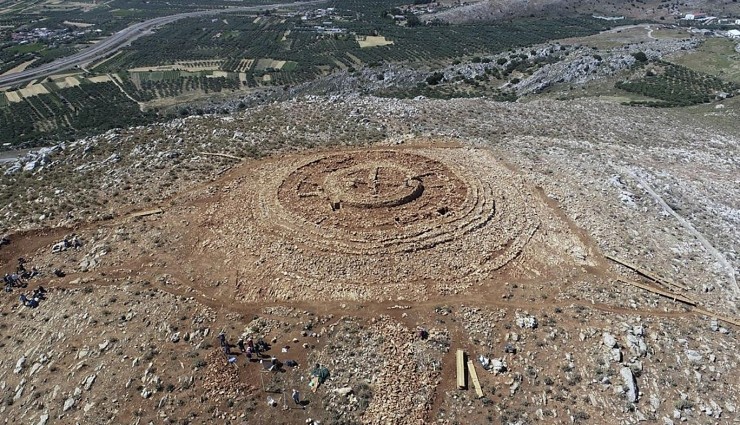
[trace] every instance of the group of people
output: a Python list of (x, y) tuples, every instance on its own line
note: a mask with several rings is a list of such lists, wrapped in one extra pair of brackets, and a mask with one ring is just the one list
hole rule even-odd
[(3, 279), (5, 292), (12, 292), (13, 288), (23, 288), (27, 286), (26, 281), (39, 275), (39, 271), (33, 266), (29, 271), (26, 267), (26, 260), (23, 258), (18, 258), (18, 265), (15, 273), (6, 273)]
[(28, 297), (24, 294), (20, 294), (19, 300), (21, 304), (27, 307), (34, 308), (38, 307), (40, 302), (45, 299), (46, 290), (42, 287), (44, 286), (40, 286), (35, 289), (30, 297)]
[(77, 235), (73, 234), (69, 237), (66, 237), (61, 241), (57, 243), (52, 246), (52, 253), (58, 253), (64, 251), (70, 248), (78, 249), (78, 248), (82, 247), (82, 241)]
[[(252, 337), (240, 337), (236, 344), (241, 353), (245, 355), (250, 362), (254, 357), (261, 361), (262, 353), (269, 350), (272, 347), (261, 338), (255, 342)], [(321, 365), (317, 363), (311, 371), (309, 386), (312, 392), (316, 392), (317, 388), (330, 376), (329, 370)], [(221, 331), (218, 335), (219, 344), (230, 363), (236, 363), (236, 357), (229, 357), (232, 355), (231, 346), (228, 341), (225, 332)], [(282, 365), (276, 357), (271, 357), (268, 363), (263, 363), (265, 368), (269, 371), (276, 372), (281, 369)], [(297, 406), (305, 409), (305, 402), (301, 401), (299, 392), (293, 388), (291, 397)], [(290, 360), (285, 364), (298, 366), (296, 362)], [(428, 336), (424, 330), (425, 335), (421, 335), (423, 338)]]
[[(271, 348), (270, 345), (263, 340), (259, 338), (256, 343), (250, 336), (246, 340), (241, 336), (237, 342), (237, 346), (242, 354), (244, 354), (250, 361), (253, 357), (259, 359), (265, 351), (267, 351)], [(227, 340), (224, 332), (220, 332), (218, 336), (219, 342), (222, 349), (227, 356), (232, 354), (231, 349), (232, 347)]]

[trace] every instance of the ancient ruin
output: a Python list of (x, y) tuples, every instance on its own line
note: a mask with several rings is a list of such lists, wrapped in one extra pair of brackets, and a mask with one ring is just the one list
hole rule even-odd
[[(202, 244), (196, 255), (200, 257), (225, 256), (222, 261), (238, 268), (236, 297), (245, 301), (271, 297), (281, 299), (390, 299), (409, 296), (426, 298), (430, 295), (457, 292), (503, 268), (520, 254), (541, 224), (546, 205), (523, 178), (485, 150), (426, 144), (419, 146), (322, 152), (287, 156), (257, 163), (238, 172), (219, 200), (209, 205), (203, 220), (207, 244)], [(243, 281), (255, 282), (250, 285), (239, 285)]]

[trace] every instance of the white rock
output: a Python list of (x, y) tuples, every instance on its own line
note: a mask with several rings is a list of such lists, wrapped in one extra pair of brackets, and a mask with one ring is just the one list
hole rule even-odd
[(65, 411), (65, 412), (72, 408), (75, 404), (76, 401), (75, 400), (73, 397), (69, 397), (65, 402), (63, 406), (63, 411)]
[(34, 363), (31, 368), (29, 372), (29, 376), (33, 376), (42, 366), (42, 364), (38, 363)]
[(536, 328), (538, 323), (536, 319), (537, 318), (535, 318), (531, 316), (524, 316), (522, 317), (517, 317), (516, 321), (517, 325), (521, 328), (525, 328), (532, 329)]
[(605, 346), (609, 348), (613, 348), (617, 346), (617, 341), (615, 337), (609, 333), (604, 333), (603, 338), (603, 342)]
[(333, 390), (331, 390), (341, 396), (346, 396), (352, 393), (353, 391), (354, 390), (350, 387), (346, 387), (342, 388), (338, 388)]
[(502, 359), (493, 359), (491, 363), (491, 371), (492, 369), (494, 373), (500, 373), (506, 370), (507, 366), (506, 362)]
[(19, 400), (22, 396), (25, 388), (25, 381), (23, 381), (17, 388), (17, 390), (13, 398), (13, 400), (14, 402)]
[(98, 346), (100, 351), (102, 352), (106, 350), (110, 345), (110, 340), (105, 340), (105, 341), (99, 344)]
[(24, 356), (17, 361), (14, 371), (15, 375), (16, 374), (22, 373), (21, 372), (25, 366), (26, 361), (26, 357)]
[(702, 363), (703, 358), (702, 354), (695, 350), (686, 350), (686, 352), (685, 353), (690, 363), (698, 364)]
[(622, 354), (620, 349), (618, 348), (613, 348), (611, 351), (611, 358), (614, 362), (618, 363), (622, 361)]
[(622, 367), (620, 370), (620, 374), (622, 377), (627, 388), (627, 400), (633, 403), (637, 401), (639, 397), (637, 386), (634, 377), (630, 368), (626, 367)]
[(95, 381), (97, 375), (94, 374), (87, 377), (84, 384), (84, 390), (86, 391), (90, 390), (90, 389)]

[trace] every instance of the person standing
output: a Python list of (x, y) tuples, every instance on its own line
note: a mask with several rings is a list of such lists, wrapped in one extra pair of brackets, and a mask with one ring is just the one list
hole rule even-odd
[(301, 404), (300, 400), (300, 396), (299, 392), (295, 389), (293, 389), (292, 392), (292, 398), (296, 405), (301, 407), (302, 408), (306, 408)]

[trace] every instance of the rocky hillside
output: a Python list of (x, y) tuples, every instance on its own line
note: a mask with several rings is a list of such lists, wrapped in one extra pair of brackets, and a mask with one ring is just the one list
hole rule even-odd
[[(182, 118), (156, 125), (116, 130), (28, 154), (4, 166), (0, 182), (3, 243), (0, 247), (0, 273), (14, 273), (22, 256), (24, 269), (38, 272), (0, 297), (0, 411), (9, 423), (192, 424), (311, 423), (505, 423), (733, 423), (740, 419), (738, 325), (739, 214), (737, 100), (678, 109), (634, 108), (599, 100), (500, 102), (484, 99), (393, 99), (347, 93), (330, 96), (302, 96), (233, 113)], [(496, 256), (481, 243), (455, 253), (453, 240), (423, 247), (426, 260), (415, 259), (412, 246), (398, 252), (398, 262), (337, 250), (364, 242), (352, 237), (324, 246), (299, 239), (294, 233), (316, 234), (333, 219), (271, 221), (271, 212), (291, 209), (269, 199), (279, 195), (268, 186), (322, 156), (373, 149), (464, 152), (481, 172), (473, 178), (458, 170), (438, 182), (452, 194), (463, 191), (456, 178), (491, 188), (476, 206), (494, 225), (515, 224), (522, 215), (505, 207), (518, 205), (536, 214), (520, 248), (505, 266), (468, 274), (462, 287), (452, 272), (447, 280), (423, 278), (443, 270), (436, 259), (474, 258), (477, 266)], [(464, 350), (478, 374), (482, 398), (469, 375), (464, 390), (456, 386), (456, 350)], [(296, 268), (312, 257), (323, 268), (325, 298), (302, 292), (319, 268)], [(270, 344), (262, 358), (249, 360), (236, 343), (241, 336)], [(317, 363), (330, 374), (314, 393), (308, 384)], [(358, 179), (381, 168), (408, 170), (414, 165), (380, 162), (377, 168), (359, 168)], [(41, 285), (47, 290), (36, 307), (18, 302)], [(433, 213), (408, 219), (455, 222), (440, 206)], [(316, 189), (297, 186), (295, 196), (315, 196)], [(362, 273), (394, 277), (371, 281), (355, 277)], [(479, 240), (492, 244), (501, 231)], [(272, 163), (283, 163), (272, 175), (266, 171)], [(293, 388), (299, 391), (299, 405), (290, 399)], [(483, 179), (495, 168), (498, 181)], [(368, 288), (360, 298), (351, 286)], [(532, 202), (509, 200), (520, 193)], [(228, 354), (217, 336), (223, 331)], [(281, 364), (270, 370), (272, 356)], [(382, 227), (388, 233), (401, 223)], [(327, 202), (321, 214), (332, 214)]]
[(555, 15), (592, 14), (609, 17), (617, 17), (622, 16), (635, 19), (667, 20), (672, 21), (677, 17), (682, 17), (686, 13), (699, 10), (705, 13), (720, 15), (725, 15), (739, 12), (737, 4), (731, 0), (706, 0), (682, 2), (678, 4), (670, 4), (659, 1), (653, 1), (633, 2), (621, 0), (606, 2), (596, 2), (580, 0), (573, 1), (565, 0), (508, 1), (502, 0), (483, 0), (475, 2), (466, 2), (462, 5), (431, 14), (424, 15), (423, 20), (428, 21), (439, 20), (451, 23), (460, 23), (509, 19), (539, 15)]

